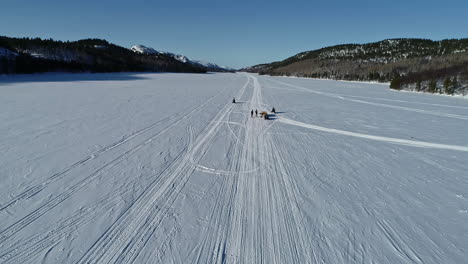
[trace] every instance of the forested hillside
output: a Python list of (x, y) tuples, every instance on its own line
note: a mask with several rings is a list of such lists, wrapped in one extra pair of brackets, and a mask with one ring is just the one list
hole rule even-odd
[[(442, 92), (451, 94), (459, 92), (464, 93), (465, 84), (468, 79), (468, 39), (455, 39), (436, 41), (421, 39), (390, 39), (378, 42), (366, 44), (353, 44), (333, 46), (311, 51), (303, 52), (282, 61), (253, 66), (243, 70), (257, 72), (263, 74), (346, 80), (392, 82), (392, 88), (399, 89), (412, 89), (431, 92)], [(432, 87), (435, 82), (436, 88)]]
[(110, 43), (105, 40), (97, 39), (87, 39), (69, 42), (58, 41), (50, 39), (30, 38), (12, 38), (0, 36), (0, 74), (28, 73), (64, 71), (71, 72), (121, 72), (125, 71), (132, 72), (195, 72), (199, 73), (206, 72), (204, 68), (183, 63), (168, 55), (162, 54), (151, 55), (145, 54), (138, 54), (126, 48)]

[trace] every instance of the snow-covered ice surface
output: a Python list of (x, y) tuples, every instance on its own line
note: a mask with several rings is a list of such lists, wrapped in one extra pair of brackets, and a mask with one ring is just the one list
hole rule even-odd
[[(381, 85), (240, 74), (67, 74), (0, 77), (0, 263), (465, 263), (468, 257), (468, 100), (410, 93), (396, 93)], [(273, 105), (279, 113), (268, 120), (250, 117), (250, 109), (270, 110)], [(234, 96), (239, 103), (230, 103)]]

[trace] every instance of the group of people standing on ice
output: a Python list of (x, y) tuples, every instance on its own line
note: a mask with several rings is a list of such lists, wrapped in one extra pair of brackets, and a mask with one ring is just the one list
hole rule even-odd
[[(266, 111), (264, 111), (260, 113), (262, 117), (266, 118), (264, 119), (269, 119), (268, 114)], [(272, 113), (276, 113), (276, 111), (274, 107), (273, 107), (271, 111)], [(255, 116), (258, 116), (258, 111), (259, 110), (255, 109)], [(253, 117), (254, 112), (253, 108), (250, 113), (251, 113), (251, 117)], [(236, 103), (235, 97), (234, 99), (233, 97), (232, 103)]]
[[(265, 119), (269, 119), (269, 116), (267, 112), (265, 111), (264, 111), (259, 114)], [(276, 111), (274, 107), (273, 107), (271, 111), (272, 113), (276, 113)], [(253, 117), (254, 112), (253, 108), (250, 113), (251, 113), (251, 117)], [(255, 116), (258, 116), (258, 111), (256, 108), (255, 112)]]
[[(251, 113), (251, 117), (253, 117), (254, 110), (252, 108)], [(257, 108), (255, 111), (255, 114), (257, 117), (258, 113)]]

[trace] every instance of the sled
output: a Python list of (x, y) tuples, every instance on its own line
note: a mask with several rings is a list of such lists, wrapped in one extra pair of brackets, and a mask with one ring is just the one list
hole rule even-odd
[(267, 112), (265, 111), (261, 112), (260, 114), (265, 120), (269, 119), (269, 116)]

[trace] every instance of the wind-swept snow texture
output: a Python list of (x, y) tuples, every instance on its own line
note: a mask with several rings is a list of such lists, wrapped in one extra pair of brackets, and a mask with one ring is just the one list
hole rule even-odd
[[(396, 93), (381, 85), (239, 74), (62, 74), (0, 77), (0, 263), (465, 263), (468, 258), (468, 100), (419, 94)], [(251, 110), (270, 110), (274, 106), (278, 112), (268, 120), (249, 115)]]

